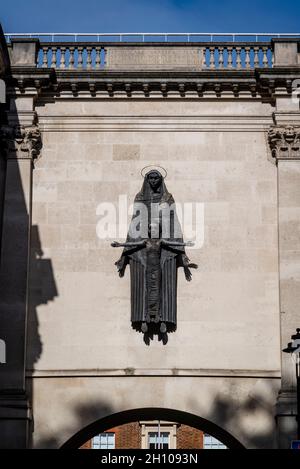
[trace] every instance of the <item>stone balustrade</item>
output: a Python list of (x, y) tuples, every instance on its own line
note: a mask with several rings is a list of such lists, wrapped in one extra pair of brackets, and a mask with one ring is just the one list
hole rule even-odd
[(94, 70), (104, 68), (105, 64), (105, 48), (97, 43), (92, 43), (88, 44), (84, 43), (41, 43), (40, 50), (38, 56), (37, 66), (42, 68), (67, 69), (96, 69)]
[[(145, 45), (112, 44), (104, 46), (98, 43), (54, 43), (41, 43), (36, 66), (43, 68), (51, 68), (63, 70), (68, 69), (92, 69), (97, 70), (111, 68), (116, 69), (118, 64), (111, 60), (112, 56), (116, 57), (116, 50), (119, 57), (125, 53), (128, 58), (128, 68), (133, 68), (130, 59), (139, 47), (140, 57), (140, 65), (147, 68), (161, 64), (165, 64), (172, 50), (173, 54), (171, 66), (175, 64), (179, 67), (191, 67), (201, 69), (239, 69), (271, 68), (273, 61), (273, 51), (270, 43), (231, 43), (219, 44), (207, 43), (188, 45), (153, 44)], [(193, 60), (184, 60), (182, 52), (184, 46), (186, 55), (197, 49), (198, 58)], [(126, 64), (123, 59), (122, 68), (126, 68)], [(139, 65), (139, 58), (135, 63), (135, 67)], [(173, 60), (177, 53), (178, 60)], [(147, 60), (151, 55), (150, 61), (147, 65)], [(157, 60), (152, 58), (158, 56)]]
[(273, 53), (271, 44), (265, 43), (241, 43), (213, 44), (209, 43), (203, 46), (203, 68), (210, 69), (234, 69), (238, 70), (242, 69), (265, 68), (271, 68), (273, 64)]
[[(89, 42), (41, 42), (38, 47), (38, 53), (36, 59), (37, 68), (53, 68), (57, 70), (95, 70), (108, 69), (167, 68), (189, 68), (207, 70), (249, 70), (257, 68), (272, 68), (274, 63), (273, 42), (267, 42), (203, 43), (180, 43), (176, 44), (164, 43), (136, 43), (128, 44)], [(14, 42), (19, 42), (23, 39), (15, 39)], [(13, 41), (8, 47), (13, 48)]]
[(12, 62), (19, 66), (22, 62), (25, 49), (29, 50), (34, 48), (37, 53), (33, 63), (39, 68), (52, 68), (58, 70), (78, 70), (83, 69), (88, 70), (115, 69), (135, 69), (186, 68), (199, 70), (249, 70), (257, 68), (271, 68), (278, 65), (300, 64), (299, 38), (275, 38), (270, 41), (258, 42), (185, 42), (176, 43), (160, 42), (143, 43), (89, 42), (77, 42), (73, 41), (67, 42), (41, 42), (36, 38), (12, 38), (8, 46), (12, 56)]

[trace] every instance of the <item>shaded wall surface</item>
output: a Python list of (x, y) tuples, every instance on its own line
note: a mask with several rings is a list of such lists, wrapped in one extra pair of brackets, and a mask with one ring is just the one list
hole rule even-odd
[[(61, 99), (37, 109), (43, 138), (43, 150), (33, 172), (33, 223), (37, 225), (44, 258), (50, 259), (56, 286), (56, 296), (49, 294), (49, 301), (42, 301), (36, 294), (48, 288), (47, 281), (32, 268), (28, 341), (28, 374), (33, 374), (34, 404), (38, 407), (34, 438), (39, 446), (39, 439), (52, 425), (42, 409), (47, 395), (45, 388), (53, 390), (53, 430), (57, 426), (59, 394), (71, 386), (62, 417), (66, 425), (67, 414), (76, 403), (76, 395), (83, 395), (94, 404), (99, 399), (114, 410), (136, 407), (136, 398), (142, 407), (163, 406), (201, 413), (205, 402), (210, 402), (203, 416), (211, 417), (220, 400), (233, 407), (235, 389), (243, 390), (239, 398), (246, 408), (250, 399), (267, 400), (270, 411), (261, 410), (261, 422), (250, 430), (256, 443), (256, 433), (264, 432), (264, 444), (273, 445), (273, 409), (280, 367), (279, 354), (278, 254), (277, 239), (277, 167), (269, 161), (264, 122), (271, 121), (271, 106), (255, 101), (247, 103), (217, 102), (155, 101), (150, 104), (144, 100), (102, 102), (65, 100)], [(147, 165), (161, 165), (168, 171), (167, 186), (178, 204), (187, 202), (200, 203), (204, 205), (204, 242), (200, 249), (188, 250), (188, 255), (200, 265), (189, 284), (180, 271), (178, 282), (178, 327), (165, 345), (155, 337), (147, 346), (142, 335), (132, 330), (130, 323), (130, 284), (129, 271), (122, 280), (116, 274), (114, 263), (119, 254), (110, 247), (111, 240), (97, 238), (97, 206), (103, 202), (118, 203), (120, 196), (127, 196), (129, 205), (143, 183), (139, 172)], [(196, 130), (181, 129), (187, 117), (197, 124)], [(246, 415), (234, 413), (229, 420), (249, 418), (247, 408)], [(119, 126), (126, 116), (127, 131), (120, 131)], [(224, 423), (228, 416), (217, 416), (218, 423)], [(218, 387), (215, 374), (223, 376)], [(268, 431), (263, 427), (268, 419)], [(73, 122), (70, 130), (70, 115)]]

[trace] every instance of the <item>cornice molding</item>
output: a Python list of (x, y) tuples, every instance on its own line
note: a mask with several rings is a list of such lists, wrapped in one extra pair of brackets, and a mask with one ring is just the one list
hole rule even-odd
[(38, 95), (48, 99), (59, 97), (61, 93), (69, 92), (74, 98), (83, 92), (88, 93), (93, 97), (108, 98), (118, 97), (122, 95), (127, 98), (132, 98), (137, 94), (149, 98), (158, 94), (162, 97), (169, 98), (179, 97), (184, 98), (191, 92), (194, 98), (203, 98), (208, 93), (213, 94), (216, 98), (220, 98), (229, 93), (236, 98), (244, 97), (248, 93), (248, 98), (255, 97), (264, 101), (274, 102), (274, 90), (278, 87), (289, 95), (292, 90), (292, 81), (300, 77), (300, 67), (279, 68), (273, 69), (237, 70), (220, 69), (208, 70), (122, 70), (57, 70), (49, 68), (19, 67), (11, 67), (11, 74), (7, 81), (11, 93), (25, 93), (27, 88), (34, 89)]

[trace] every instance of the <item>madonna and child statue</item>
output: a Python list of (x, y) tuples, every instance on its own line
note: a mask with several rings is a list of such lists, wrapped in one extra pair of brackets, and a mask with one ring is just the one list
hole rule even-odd
[(185, 252), (185, 246), (192, 246), (193, 243), (183, 241), (182, 230), (176, 212), (175, 203), (173, 197), (168, 191), (162, 173), (155, 169), (145, 173), (142, 187), (135, 197), (132, 218), (125, 243), (112, 242), (112, 247), (124, 247), (121, 257), (116, 263), (120, 278), (124, 276), (126, 265), (130, 265), (131, 295), (131, 320), (133, 328), (144, 333), (150, 333), (165, 334), (176, 330), (177, 316), (177, 271), (180, 266), (184, 269), (186, 280), (191, 281), (191, 268), (197, 268), (197, 265), (190, 262)]

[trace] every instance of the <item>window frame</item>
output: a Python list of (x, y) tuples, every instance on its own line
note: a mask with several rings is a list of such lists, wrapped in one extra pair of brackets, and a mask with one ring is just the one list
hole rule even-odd
[[(113, 432), (102, 432), (92, 438), (92, 442), (91, 449), (115, 449), (115, 433)], [(101, 439), (104, 437), (106, 438), (106, 442), (104, 446), (102, 448), (101, 444), (102, 445)], [(94, 440), (95, 438), (99, 438), (99, 443), (95, 443)], [(113, 443), (109, 443), (109, 438), (113, 438)], [(95, 446), (99, 445), (98, 446), (98, 447)]]
[[(149, 433), (158, 433), (158, 420), (154, 421), (140, 421), (141, 431), (141, 449), (149, 449)], [(177, 428), (180, 424), (167, 421), (160, 421), (159, 425), (161, 433), (169, 433), (169, 445), (168, 449), (177, 449)]]

